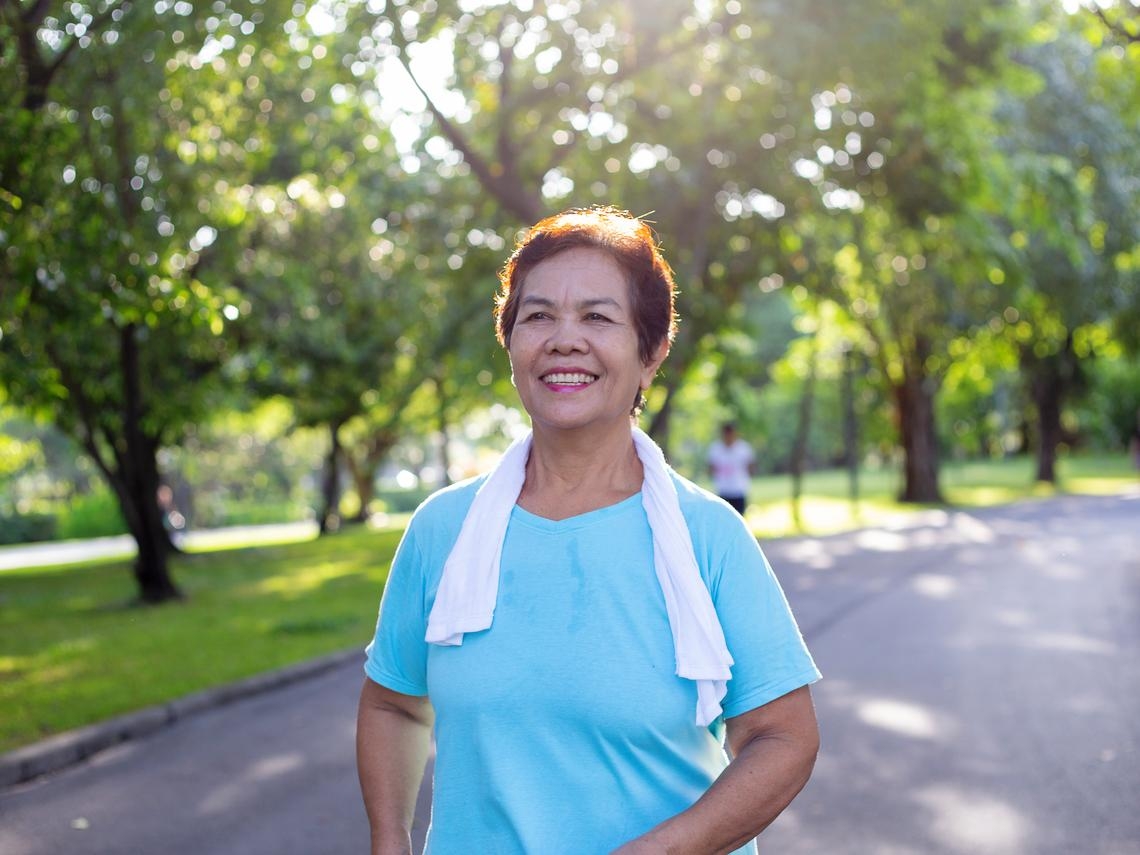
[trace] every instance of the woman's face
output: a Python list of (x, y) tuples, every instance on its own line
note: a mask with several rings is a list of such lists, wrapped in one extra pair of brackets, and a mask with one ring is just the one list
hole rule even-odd
[(511, 333), (509, 349), (513, 378), (523, 404), (536, 426), (564, 430), (628, 423), (630, 411), (639, 391), (649, 385), (668, 349), (665, 342), (648, 365), (641, 362), (627, 275), (612, 257), (602, 250), (584, 247), (566, 250), (534, 266), (522, 283), (517, 317)]

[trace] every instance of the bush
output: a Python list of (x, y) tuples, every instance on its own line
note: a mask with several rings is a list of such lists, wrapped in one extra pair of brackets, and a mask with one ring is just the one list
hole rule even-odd
[(122, 516), (117, 499), (107, 490), (99, 490), (74, 498), (57, 516), (56, 537), (60, 539), (72, 539), (111, 536), (127, 533), (128, 529)]
[(7, 545), (43, 541), (50, 541), (56, 539), (56, 518), (50, 514), (36, 513), (21, 514), (15, 513), (6, 514), (0, 512), (0, 545)]
[(414, 489), (381, 489), (376, 491), (372, 507), (389, 513), (411, 513), (433, 492), (435, 488), (418, 488)]
[(311, 518), (312, 512), (308, 507), (297, 502), (285, 500), (271, 501), (261, 501), (228, 499), (215, 501), (208, 503), (202, 502), (196, 503), (191, 521), (191, 528), (216, 528), (234, 526), (273, 524), (299, 521)]

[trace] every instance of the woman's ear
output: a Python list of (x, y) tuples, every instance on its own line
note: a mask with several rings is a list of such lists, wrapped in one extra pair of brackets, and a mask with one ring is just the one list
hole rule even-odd
[(646, 389), (650, 386), (660, 367), (668, 355), (670, 351), (671, 344), (668, 338), (664, 338), (651, 354), (650, 359), (643, 364), (642, 380), (641, 385), (642, 390)]

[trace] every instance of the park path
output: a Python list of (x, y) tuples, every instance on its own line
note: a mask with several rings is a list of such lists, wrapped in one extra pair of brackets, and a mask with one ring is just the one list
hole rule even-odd
[[(0, 572), (19, 569), (102, 559), (129, 558), (137, 552), (135, 541), (128, 535), (18, 545), (0, 547)], [(269, 543), (308, 539), (316, 534), (318, 526), (310, 520), (290, 523), (249, 526), (239, 526), (186, 532), (181, 538), (181, 544), (191, 549), (250, 542)]]
[[(1140, 668), (1140, 491), (1112, 498), (1064, 497), (975, 513), (930, 512), (904, 528), (870, 530), (825, 538), (776, 540), (765, 545), (825, 677), (814, 689), (825, 744), (813, 779), (792, 806), (761, 838), (761, 852), (797, 855), (1140, 855)], [(353, 662), (315, 677), (192, 716), (148, 738), (121, 745), (69, 770), (0, 793), (0, 855), (163, 853), (167, 855), (303, 855), (367, 852), (367, 831), (353, 770), (354, 712), (361, 674), (358, 662)]]

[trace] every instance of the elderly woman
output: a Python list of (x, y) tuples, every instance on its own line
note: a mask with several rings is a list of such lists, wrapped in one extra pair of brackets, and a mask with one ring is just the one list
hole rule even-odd
[(526, 233), (502, 271), (496, 315), (498, 337), (509, 353), (515, 385), (533, 430), (509, 448), (491, 474), (446, 488), (429, 498), (414, 514), (393, 562), (367, 658), (358, 715), (357, 758), (374, 854), (409, 852), (413, 811), (434, 724), (437, 749), (428, 853), (574, 854), (755, 852), (753, 841), (806, 784), (819, 746), (809, 685), (819, 678), (775, 577), (739, 513), (669, 469), (656, 445), (634, 423), (646, 390), (669, 352), (675, 324), (673, 276), (645, 222), (613, 208), (574, 209), (541, 221)]

